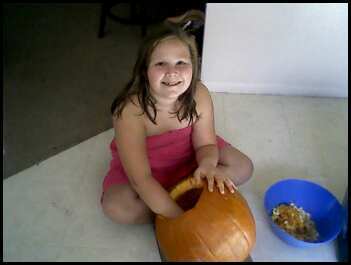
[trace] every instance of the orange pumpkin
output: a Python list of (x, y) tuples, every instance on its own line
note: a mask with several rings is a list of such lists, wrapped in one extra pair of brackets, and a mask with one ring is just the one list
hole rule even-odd
[(187, 178), (174, 187), (169, 194), (185, 211), (182, 215), (174, 219), (170, 219), (160, 215), (157, 215), (155, 220), (156, 234), (160, 250), (168, 261), (244, 261), (249, 255), (255, 243), (256, 235), (255, 221), (246, 201), (238, 190), (233, 194), (226, 188), (225, 194), (220, 194), (216, 187), (213, 192), (209, 192), (207, 186), (207, 181), (202, 180), (201, 185), (196, 185), (191, 178)]

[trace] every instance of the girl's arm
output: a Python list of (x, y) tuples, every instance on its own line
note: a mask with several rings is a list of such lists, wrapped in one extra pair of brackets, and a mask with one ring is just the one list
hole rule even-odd
[(194, 124), (193, 129), (192, 139), (194, 148), (196, 152), (196, 158), (199, 166), (204, 165), (208, 165), (216, 167), (219, 159), (219, 154), (217, 146), (215, 129), (213, 105), (211, 97), (209, 92), (207, 88), (199, 81), (196, 94), (195, 99), (197, 103), (197, 110), (201, 118)]
[(199, 82), (198, 88), (196, 94), (195, 99), (197, 103), (197, 110), (200, 118), (194, 125), (192, 139), (194, 147), (196, 151), (196, 158), (198, 163), (198, 167), (194, 173), (195, 180), (198, 182), (202, 178), (207, 178), (209, 191), (213, 191), (213, 187), (215, 182), (220, 192), (224, 194), (224, 186), (227, 186), (230, 191), (234, 193), (235, 186), (226, 173), (217, 166), (219, 159), (219, 154), (215, 130), (214, 115), (214, 109), (210, 94), (207, 88)]
[(115, 131), (115, 136), (119, 154), (123, 167), (129, 179), (131, 185), (141, 198), (154, 213), (162, 215), (169, 218), (173, 218), (178, 216), (184, 212), (173, 199), (169, 195), (167, 191), (153, 178), (147, 156), (147, 152), (145, 140), (146, 138), (146, 132), (142, 118), (140, 115), (140, 109), (131, 103), (128, 103), (125, 107), (120, 117), (112, 119)]

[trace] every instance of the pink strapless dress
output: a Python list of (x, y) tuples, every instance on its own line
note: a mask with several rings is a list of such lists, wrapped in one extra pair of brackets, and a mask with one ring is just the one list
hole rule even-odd
[[(181, 129), (172, 130), (163, 134), (150, 136), (146, 138), (147, 154), (153, 177), (166, 189), (168, 190), (184, 178), (187, 177), (194, 172), (197, 167), (195, 152), (192, 143), (192, 125)], [(114, 138), (110, 144), (110, 149), (112, 154), (112, 158), (109, 170), (103, 181), (103, 193), (112, 185), (125, 183), (129, 183), (129, 180), (124, 170), (118, 155), (118, 152), (115, 140)], [(219, 149), (231, 144), (225, 142), (221, 137), (217, 136), (217, 145)]]

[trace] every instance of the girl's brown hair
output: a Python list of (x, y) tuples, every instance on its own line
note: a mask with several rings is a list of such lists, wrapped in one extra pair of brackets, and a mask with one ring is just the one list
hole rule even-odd
[[(119, 117), (129, 99), (134, 104), (135, 104), (132, 100), (132, 95), (137, 95), (138, 101), (143, 111), (141, 115), (145, 113), (152, 122), (156, 125), (156, 114), (157, 116), (156, 102), (155, 98), (150, 94), (149, 83), (147, 75), (147, 71), (151, 55), (157, 45), (163, 40), (170, 37), (174, 37), (180, 40), (188, 47), (190, 54), (192, 65), (192, 80), (187, 90), (182, 94), (178, 98), (180, 108), (171, 114), (175, 114), (180, 122), (188, 119), (190, 125), (194, 120), (194, 116), (197, 120), (199, 116), (196, 110), (196, 104), (194, 97), (197, 83), (199, 80), (198, 76), (199, 72), (198, 54), (194, 37), (189, 35), (184, 31), (178, 27), (169, 23), (165, 23), (160, 25), (158, 29), (145, 40), (144, 45), (141, 46), (136, 63), (134, 67), (132, 77), (121, 92), (114, 100), (111, 106), (111, 115)], [(153, 114), (152, 116), (150, 112), (150, 106), (152, 110)]]

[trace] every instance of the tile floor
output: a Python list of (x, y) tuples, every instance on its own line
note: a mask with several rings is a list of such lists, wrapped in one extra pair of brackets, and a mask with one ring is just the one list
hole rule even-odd
[[(108, 168), (110, 157), (108, 146), (113, 136), (113, 130), (110, 129), (65, 151), (4, 180), (3, 185), (3, 261), (161, 261), (151, 225), (122, 225), (114, 224), (103, 215), (99, 203), (102, 179)], [(292, 177), (309, 179), (326, 187), (341, 201), (348, 186), (348, 125), (348, 99), (247, 95), (238, 95), (222, 93), (212, 93), (214, 102), (217, 133), (245, 153), (253, 160), (255, 167), (254, 175), (249, 182), (241, 186), (240, 190), (247, 200), (254, 215), (257, 227), (257, 242), (251, 254), (253, 261), (336, 261), (335, 242), (313, 249), (299, 249), (288, 246), (272, 234), (263, 211), (263, 195), (268, 186), (280, 179)]]

